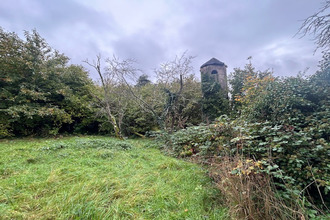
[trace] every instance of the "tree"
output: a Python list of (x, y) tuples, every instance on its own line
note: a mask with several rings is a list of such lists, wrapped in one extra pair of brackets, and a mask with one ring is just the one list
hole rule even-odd
[[(131, 95), (129, 97), (129, 108), (127, 108), (123, 122), (123, 130), (126, 135), (135, 135), (143, 137), (148, 131), (157, 130), (158, 128), (157, 116), (160, 115), (161, 109), (162, 111), (163, 101), (162, 103), (163, 98), (159, 92), (159, 87), (155, 84), (149, 83), (143, 86), (138, 86), (132, 87), (134, 94), (138, 99)], [(143, 100), (149, 107), (149, 108), (153, 109), (153, 112), (144, 107), (143, 104), (139, 100), (139, 99)]]
[(136, 86), (139, 87), (145, 86), (146, 85), (152, 82), (150, 81), (148, 75), (144, 74), (143, 74), (138, 78)]
[(103, 72), (101, 66), (101, 57), (99, 54), (95, 62), (95, 59), (92, 63), (87, 60), (83, 62), (85, 62), (96, 70), (100, 78), (102, 92), (101, 96), (94, 94), (94, 96), (98, 101), (98, 105), (100, 108), (102, 114), (106, 115), (108, 121), (113, 127), (116, 137), (123, 140), (123, 136), (121, 130), (121, 125), (125, 112), (127, 105), (127, 94), (124, 93), (127, 92), (126, 86), (127, 82), (125, 77), (135, 75), (136, 70), (132, 64), (132, 60), (124, 60), (122, 61), (115, 57), (106, 60), (107, 65)]
[(194, 57), (192, 56), (187, 56), (185, 51), (181, 56), (176, 56), (176, 58), (172, 61), (161, 64), (160, 68), (155, 70), (156, 75), (158, 84), (161, 86), (164, 93), (166, 97), (166, 103), (160, 117), (164, 124), (164, 128), (167, 127), (172, 131), (173, 131), (176, 121), (182, 124), (182, 108), (180, 108), (179, 100), (182, 98), (182, 94), (184, 89), (184, 82), (189, 76), (192, 70), (191, 62)]
[[(184, 91), (184, 82), (189, 76), (191, 69), (192, 71), (191, 61), (194, 57), (188, 56), (184, 53), (179, 58), (178, 56), (172, 61), (161, 64), (160, 68), (155, 70), (157, 77), (157, 84), (147, 83), (142, 87), (141, 83), (142, 82), (148, 82), (143, 74), (138, 80), (137, 85), (141, 85), (141, 86), (133, 86), (132, 82), (135, 81), (137, 69), (131, 69), (132, 71), (116, 71), (118, 78), (124, 86), (126, 93), (135, 104), (139, 106), (141, 111), (145, 112), (149, 115), (152, 115), (154, 121), (156, 121), (160, 129), (169, 128), (173, 130), (177, 122), (182, 126), (184, 121), (182, 108), (179, 107), (180, 100)], [(125, 70), (129, 70), (132, 62), (127, 62), (125, 66)]]
[(98, 133), (99, 131), (98, 127), (99, 123), (94, 116), (96, 111), (92, 104), (93, 98), (90, 91), (95, 91), (96, 87), (93, 83), (93, 81), (89, 78), (88, 73), (82, 66), (70, 65), (65, 68), (60, 78), (63, 85), (63, 93), (64, 99), (58, 104), (61, 109), (65, 109), (66, 112), (70, 114), (73, 122), (69, 124), (67, 123), (62, 126), (61, 130), (70, 133), (74, 132), (81, 133)]
[[(231, 104), (232, 102), (232, 108), (236, 113), (241, 111), (242, 103), (242, 99), (247, 95), (253, 95), (250, 93), (246, 93), (252, 88), (256, 89), (257, 85), (256, 84), (258, 83), (253, 84), (252, 81), (261, 81), (265, 78), (271, 78), (272, 74), (269, 70), (261, 71), (256, 70), (253, 66), (251, 61), (252, 57), (248, 57), (249, 63), (245, 65), (244, 69), (236, 68), (234, 68), (234, 73), (233, 71), (230, 75), (229, 83), (231, 86), (231, 93), (232, 99)], [(260, 84), (259, 87), (260, 89)]]
[[(106, 67), (104, 71), (101, 70), (100, 57), (92, 63), (86, 61), (86, 63), (94, 68), (98, 73), (101, 81), (102, 95), (98, 96), (98, 105), (114, 128), (116, 136), (120, 138), (122, 133), (142, 135), (149, 129), (154, 129), (156, 123), (160, 129), (168, 128), (172, 130), (176, 127), (183, 128), (188, 120), (196, 117), (195, 113), (198, 105), (198, 101), (192, 99), (192, 94), (185, 94), (184, 83), (186, 80), (188, 85), (193, 87), (189, 89), (195, 94), (195, 89), (199, 90), (200, 86), (189, 74), (192, 68), (191, 63), (192, 57), (188, 57), (184, 54), (180, 57), (176, 57), (173, 61), (162, 64), (161, 68), (156, 70), (158, 80), (156, 84), (151, 83), (147, 76), (144, 74), (137, 79), (137, 74), (139, 70), (135, 68), (133, 60), (120, 60), (115, 57), (106, 60)], [(190, 117), (190, 113), (195, 116)]]
[(184, 128), (188, 125), (197, 125), (201, 123), (202, 122), (201, 101), (202, 97), (201, 86), (201, 82), (196, 80), (196, 78), (191, 74), (185, 78), (184, 84), (184, 88), (181, 96), (178, 101), (178, 106), (176, 109), (175, 114), (176, 112), (175, 117), (176, 127), (180, 129)]
[[(89, 114), (90, 110), (87, 103), (89, 98), (85, 96), (88, 92), (88, 89), (92, 86), (92, 82), (88, 78), (87, 72), (80, 67), (72, 65), (67, 66), (69, 58), (50, 47), (44, 39), (40, 36), (35, 29), (31, 32), (25, 31), (25, 40), (20, 39), (15, 33), (8, 33), (0, 29), (0, 104), (0, 110), (1, 114), (0, 125), (2, 136), (15, 135), (56, 135), (64, 125), (72, 124), (76, 119), (81, 120), (80, 114)], [(77, 84), (69, 84), (70, 80), (73, 76)]]
[(324, 4), (320, 10), (306, 19), (304, 21), (297, 33), (302, 35), (302, 37), (309, 33), (314, 35), (315, 36), (314, 41), (317, 45), (317, 46), (316, 50), (322, 47), (324, 51), (328, 53), (330, 52), (330, 16), (329, 11), (327, 11), (330, 7), (330, 0), (325, 0)]
[[(65, 56), (58, 53), (50, 48), (43, 38), (34, 30), (32, 33), (26, 31), (25, 34), (26, 41), (19, 39), (15, 34), (2, 31), (1, 36), (1, 66), (1, 74), (5, 79), (1, 90), (2, 96), (2, 103), (1, 110), (5, 117), (12, 128), (14, 134), (19, 134), (24, 135), (36, 133), (43, 134), (57, 132), (62, 123), (70, 122), (70, 116), (64, 111), (58, 108), (58, 106), (54, 105), (54, 101), (61, 101), (61, 95), (57, 92), (58, 85), (50, 80), (51, 75), (55, 75), (62, 71), (63, 66), (67, 60)], [(58, 81), (59, 77), (53, 77)], [(56, 87), (52, 88), (52, 82)], [(52, 65), (53, 63), (58, 65)]]

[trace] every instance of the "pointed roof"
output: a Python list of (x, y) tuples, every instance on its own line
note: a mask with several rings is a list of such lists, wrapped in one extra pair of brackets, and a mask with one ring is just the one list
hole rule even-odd
[(211, 59), (202, 65), (201, 68), (205, 67), (206, 66), (213, 65), (220, 66), (224, 66), (225, 64), (224, 63), (220, 61), (215, 58), (213, 58)]

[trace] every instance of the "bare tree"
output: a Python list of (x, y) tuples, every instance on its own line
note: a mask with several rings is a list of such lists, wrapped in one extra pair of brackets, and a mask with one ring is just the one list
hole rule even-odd
[(324, 52), (330, 52), (330, 14), (328, 9), (330, 8), (330, 0), (326, 0), (323, 5), (318, 12), (310, 16), (306, 19), (304, 21), (297, 33), (296, 35), (299, 34), (303, 37), (307, 35), (309, 33), (314, 35), (314, 41), (317, 45), (317, 47), (315, 51), (320, 48), (324, 48)]
[(122, 61), (115, 57), (106, 60), (107, 66), (103, 71), (101, 68), (101, 57), (102, 56), (98, 55), (96, 61), (91, 62), (87, 61), (89, 60), (83, 61), (95, 69), (100, 77), (101, 85), (103, 93), (103, 98), (96, 95), (93, 96), (98, 100), (98, 105), (103, 113), (107, 116), (108, 120), (113, 126), (116, 137), (120, 139), (124, 139), (121, 132), (121, 126), (127, 104), (126, 80), (122, 80), (127, 76), (133, 76), (137, 70), (133, 66), (131, 60), (124, 60)]
[(181, 56), (176, 56), (176, 58), (172, 61), (161, 64), (160, 68), (155, 70), (156, 76), (157, 74), (158, 83), (163, 85), (163, 89), (168, 98), (161, 116), (168, 124), (170, 124), (171, 131), (173, 130), (175, 121), (178, 121), (180, 125), (184, 124), (187, 119), (183, 118), (180, 111), (178, 107), (179, 99), (181, 98), (184, 87), (184, 79), (191, 73), (192, 69), (191, 61), (192, 63), (193, 56), (187, 56), (185, 51)]
[[(178, 56), (172, 61), (162, 64), (160, 68), (155, 71), (158, 79), (158, 83), (163, 85), (163, 91), (158, 91), (159, 86), (155, 86), (152, 96), (154, 100), (150, 100), (146, 101), (143, 96), (139, 92), (139, 87), (134, 87), (132, 83), (138, 79), (137, 74), (140, 70), (133, 68), (134, 60), (127, 60), (121, 61), (116, 58), (107, 59), (107, 68), (108, 72), (114, 73), (116, 77), (125, 88), (124, 88), (130, 99), (140, 106), (142, 110), (151, 113), (161, 129), (165, 128), (165, 121), (168, 120), (171, 114), (172, 129), (173, 127), (174, 119), (178, 114), (177, 108), (178, 100), (181, 96), (184, 86), (184, 78), (188, 76), (192, 69), (191, 62), (193, 58), (192, 56), (187, 56), (185, 52), (180, 56)], [(160, 115), (156, 109), (161, 101), (162, 98), (160, 93), (166, 94), (165, 100), (165, 105)], [(182, 123), (185, 119), (181, 117), (176, 117), (182, 119)]]
[[(177, 119), (180, 125), (184, 124), (187, 119), (181, 116), (178, 110), (178, 101), (182, 94), (185, 79), (192, 70), (191, 62), (193, 58), (192, 56), (187, 56), (185, 52), (182, 56), (178, 57), (178, 56), (172, 61), (162, 64), (160, 68), (155, 70), (158, 80), (158, 84), (162, 84), (162, 90), (159, 90), (159, 85), (155, 86), (150, 95), (151, 99), (146, 100), (139, 91), (142, 88), (134, 86), (138, 73), (140, 70), (134, 67), (134, 60), (119, 60), (116, 56), (106, 59), (106, 67), (103, 71), (101, 68), (101, 55), (97, 56), (97, 60), (92, 62), (86, 61), (85, 62), (96, 70), (100, 78), (104, 98), (97, 97), (98, 104), (103, 112), (107, 117), (110, 123), (113, 125), (115, 133), (118, 138), (122, 138), (121, 129), (121, 124), (127, 105), (127, 101), (130, 100), (136, 103), (144, 111), (151, 113), (161, 129), (165, 128), (166, 121), (172, 121), (171, 129), (173, 129), (175, 119)], [(162, 111), (158, 111), (160, 106), (164, 106)]]
[[(121, 61), (118, 58), (114, 57), (111, 59), (107, 59), (107, 65), (108, 63), (107, 70), (109, 72), (114, 73), (115, 76), (118, 81), (123, 85), (123, 89), (122, 91), (126, 93), (128, 96), (128, 98), (132, 100), (141, 107), (144, 111), (149, 112), (150, 112), (159, 124), (161, 124), (161, 120), (157, 113), (153, 104), (144, 100), (144, 98), (138, 93), (133, 85), (136, 80), (137, 82), (137, 73), (142, 71), (133, 67), (133, 65), (135, 61), (130, 59)], [(160, 97), (154, 96), (158, 98)]]

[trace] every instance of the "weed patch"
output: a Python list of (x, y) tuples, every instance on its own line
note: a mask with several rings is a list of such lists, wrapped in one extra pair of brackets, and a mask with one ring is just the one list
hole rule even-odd
[(53, 143), (50, 145), (44, 146), (40, 149), (43, 150), (49, 150), (54, 151), (63, 149), (68, 148), (90, 148), (103, 149), (101, 148), (107, 149), (128, 150), (132, 148), (132, 146), (130, 143), (122, 141), (115, 141), (110, 139), (110, 140), (87, 139), (81, 140), (77, 138), (74, 142), (59, 142)]

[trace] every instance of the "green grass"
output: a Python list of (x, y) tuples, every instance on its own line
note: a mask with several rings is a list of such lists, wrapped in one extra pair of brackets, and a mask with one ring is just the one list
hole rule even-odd
[(206, 171), (197, 165), (165, 156), (158, 149), (148, 148), (150, 142), (146, 140), (132, 140), (127, 144), (122, 144), (113, 139), (102, 137), (71, 137), (58, 140), (54, 139), (27, 139), (5, 140), (0, 141), (0, 219), (195, 219), (228, 219), (226, 210), (219, 204), (220, 195), (206, 175)]

